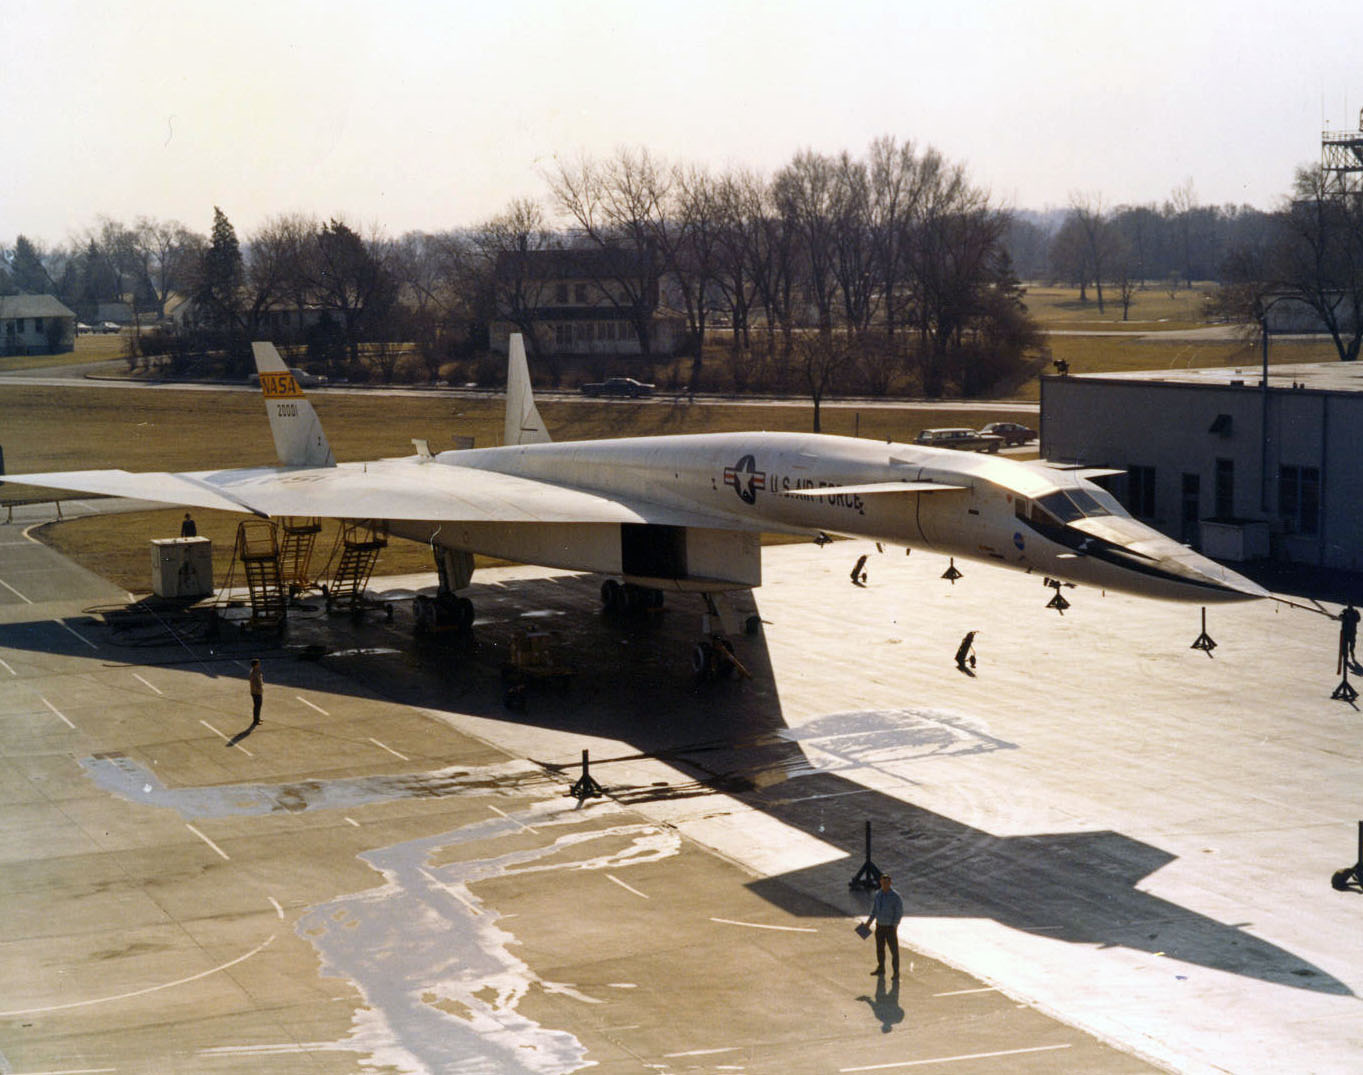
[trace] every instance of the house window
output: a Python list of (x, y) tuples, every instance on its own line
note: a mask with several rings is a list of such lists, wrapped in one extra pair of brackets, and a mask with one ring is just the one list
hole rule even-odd
[(588, 322), (583, 323), (578, 323), (575, 327), (574, 337), (576, 341), (583, 342), (590, 342), (592, 338), (592, 325)]
[(1151, 518), (1156, 514), (1155, 482), (1156, 472), (1154, 467), (1148, 466), (1130, 465), (1127, 469), (1127, 508), (1136, 517)]
[(1230, 459), (1218, 458), (1215, 462), (1214, 485), (1214, 514), (1217, 519), (1235, 519), (1234, 500), (1234, 461)]
[(1319, 493), (1320, 477), (1318, 467), (1281, 466), (1279, 476), (1279, 513), (1286, 531), (1290, 533), (1313, 536), (1319, 533)]
[(575, 286), (575, 302), (580, 305), (584, 305), (588, 303), (587, 290), (587, 285), (584, 283), (577, 283)]
[(615, 341), (616, 337), (616, 327), (615, 322), (608, 321), (600, 324), (598, 338), (607, 341)]
[(565, 348), (570, 347), (572, 343), (572, 326), (569, 324), (554, 324), (555, 340), (556, 347)]
[(559, 304), (566, 304), (568, 301), (568, 285), (565, 283), (558, 283), (555, 288), (555, 302)]
[(37, 334), (43, 332), (44, 328), (43, 318), (34, 318), (34, 330)]

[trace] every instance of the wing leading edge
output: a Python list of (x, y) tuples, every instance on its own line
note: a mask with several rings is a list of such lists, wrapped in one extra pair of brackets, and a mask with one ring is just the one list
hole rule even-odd
[(422, 462), (415, 458), (311, 468), (261, 468), (181, 473), (135, 473), (119, 470), (48, 473), (6, 477), (17, 483), (269, 516), (298, 515), (399, 520), (522, 523), (640, 523), (758, 531), (764, 527), (736, 518), (654, 504), (645, 500), (601, 495), (525, 477), (443, 463)]

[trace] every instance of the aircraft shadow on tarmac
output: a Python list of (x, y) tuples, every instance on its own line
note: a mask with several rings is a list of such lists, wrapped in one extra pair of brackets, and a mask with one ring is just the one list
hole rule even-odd
[[(847, 886), (865, 856), (865, 822), (877, 837), (872, 859), (895, 876), (909, 916), (992, 919), (1005, 927), (1072, 944), (1133, 949), (1232, 974), (1321, 993), (1352, 996), (1351, 989), (1321, 969), (1244, 931), (1137, 889), (1138, 882), (1175, 859), (1165, 851), (1117, 832), (1050, 833), (1000, 837), (847, 779), (826, 758), (815, 766), (799, 742), (809, 732), (841, 741), (848, 763), (891, 750), (902, 766), (919, 756), (971, 754), (987, 765), (989, 753), (1019, 748), (969, 727), (953, 727), (938, 714), (856, 712), (830, 715), (795, 733), (786, 726), (763, 637), (742, 637), (738, 654), (754, 675), (750, 682), (695, 684), (688, 661), (700, 604), (680, 597), (666, 613), (631, 619), (585, 614), (599, 581), (589, 576), (560, 576), (509, 585), (477, 585), (470, 591), (480, 612), (476, 644), (449, 639), (413, 642), (404, 603), (394, 623), (338, 617), (291, 621), (285, 649), (271, 651), (262, 640), (215, 642), (213, 661), (187, 658), (178, 646), (129, 652), (128, 658), (242, 678), (246, 673), (222, 662), (257, 653), (266, 661), (267, 689), (315, 681), (299, 673), (298, 654), (325, 645), (324, 665), (353, 683), (357, 695), (625, 741), (637, 752), (592, 760), (592, 775), (622, 804), (726, 793), (846, 854), (846, 859), (753, 882), (751, 889), (794, 915), (843, 918), (860, 913), (868, 901)], [(523, 712), (505, 709), (499, 672), (514, 632), (532, 625), (570, 634), (575, 680), (566, 692), (533, 689)], [(90, 649), (51, 620), (0, 625), (0, 646), (91, 657)], [(642, 757), (662, 759), (691, 779), (659, 786), (631, 787), (611, 782), (612, 762)], [(424, 788), (421, 774), (407, 774), (392, 794), (458, 794), (458, 785)], [(580, 758), (537, 759), (567, 787), (577, 778)], [(96, 621), (69, 623), (99, 639)], [(290, 809), (323, 808), (325, 795), (310, 807), (305, 794)]]

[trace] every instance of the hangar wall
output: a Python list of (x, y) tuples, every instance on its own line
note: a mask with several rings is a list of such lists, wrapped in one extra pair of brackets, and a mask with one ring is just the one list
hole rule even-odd
[(1041, 453), (1045, 459), (1125, 470), (1127, 475), (1105, 482), (1136, 515), (1174, 538), (1202, 547), (1210, 521), (1267, 530), (1270, 558), (1355, 571), (1363, 570), (1363, 393), (1271, 385), (1265, 395), (1256, 376), (1204, 384), (1159, 379), (1086, 376), (1046, 376), (1041, 385)]

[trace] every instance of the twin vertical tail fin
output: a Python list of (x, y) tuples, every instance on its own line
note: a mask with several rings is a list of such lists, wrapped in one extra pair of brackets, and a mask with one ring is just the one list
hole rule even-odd
[(266, 405), (267, 412), (280, 463), (285, 466), (304, 467), (334, 467), (336, 462), (315, 411), (273, 344), (266, 342), (253, 342), (252, 349)]
[(551, 438), (535, 404), (528, 369), (522, 334), (511, 334), (509, 341), (505, 425), (503, 443), (507, 445), (517, 445), (551, 442)]

